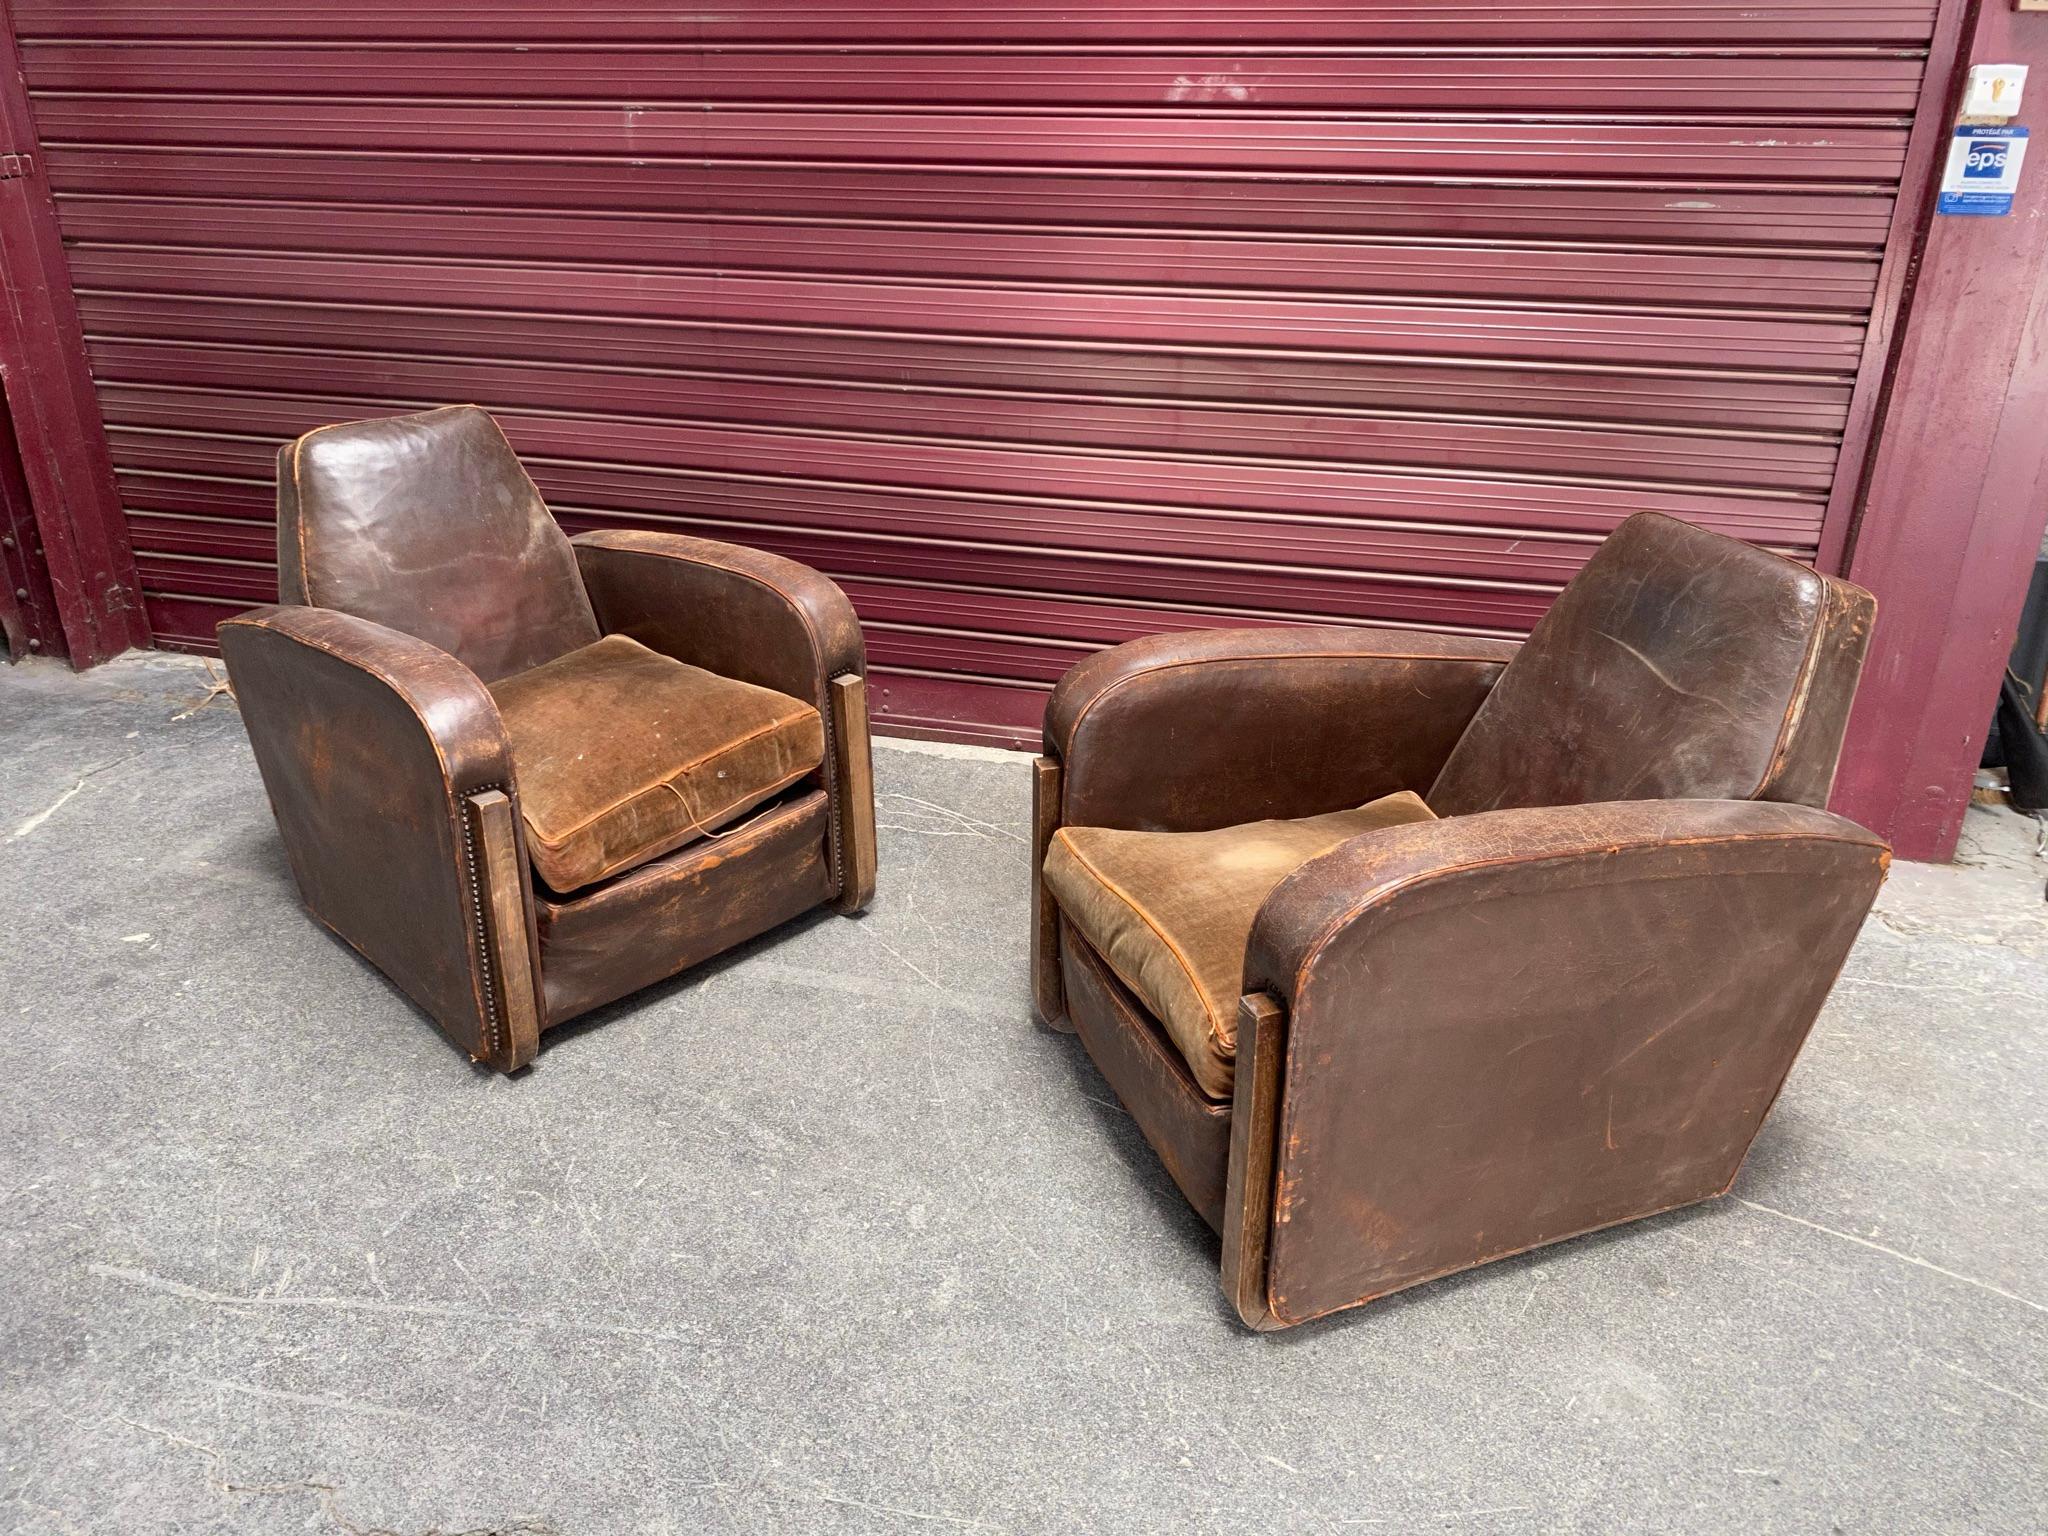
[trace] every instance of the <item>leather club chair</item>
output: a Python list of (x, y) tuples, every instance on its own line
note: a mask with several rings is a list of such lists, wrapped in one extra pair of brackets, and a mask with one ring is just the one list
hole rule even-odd
[(1221, 1236), (1225, 1294), (1254, 1329), (1287, 1327), (1522, 1250), (1726, 1193), (1880, 888), (1890, 852), (1877, 836), (1824, 810), (1875, 608), (1867, 593), (1761, 550), (1657, 515), (1637, 515), (1613, 533), (1524, 644), (1373, 629), (1249, 629), (1158, 635), (1096, 655), (1070, 671), (1052, 694), (1035, 782), (1034, 991), (1040, 1016), (1080, 1039), (1183, 1193)]
[(782, 558), (702, 539), (650, 532), (562, 533), (494, 420), (473, 405), (321, 428), (281, 450), (278, 489), (281, 604), (224, 622), (219, 639), (293, 872), (310, 911), (385, 973), (474, 1058), (508, 1072), (533, 1060), (541, 1031), (688, 967), (821, 904), (856, 912), (873, 894), (876, 850), (862, 636), (846, 597), (822, 575)]

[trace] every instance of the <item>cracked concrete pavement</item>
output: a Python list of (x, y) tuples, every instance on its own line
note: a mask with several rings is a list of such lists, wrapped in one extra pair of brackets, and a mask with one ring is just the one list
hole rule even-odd
[(2048, 1503), (2048, 1212), (2043, 1173), (2048, 914), (2030, 822), (1978, 811), (1955, 868), (1899, 867), (1731, 1200), (1539, 1251), (1289, 1335), (1256, 1339), (1235, 1326), (1216, 1285), (1216, 1241), (1182, 1202), (1073, 1042), (1032, 1024), (1025, 977), (1028, 781), (1022, 759), (887, 747), (877, 755), (884, 843), (879, 901), (858, 921), (820, 915), (556, 1035), (518, 1080), (474, 1071), (409, 1004), (298, 909), (235, 710), (196, 660), (137, 656), (78, 678), (47, 662), (0, 670), (0, 982), (0, 1531), (158, 1533), (1059, 1532), (2040, 1531)]

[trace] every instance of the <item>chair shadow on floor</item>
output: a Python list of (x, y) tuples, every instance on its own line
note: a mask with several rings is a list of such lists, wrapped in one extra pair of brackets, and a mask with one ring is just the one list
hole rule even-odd
[(809, 910), (764, 933), (682, 971), (543, 1032), (540, 1055), (531, 1066), (511, 1075), (517, 1080), (544, 1063), (549, 1053), (643, 1010), (658, 1008), (673, 998), (701, 986), (815, 928), (837, 921), (860, 921), (865, 914), (841, 914), (820, 906)]

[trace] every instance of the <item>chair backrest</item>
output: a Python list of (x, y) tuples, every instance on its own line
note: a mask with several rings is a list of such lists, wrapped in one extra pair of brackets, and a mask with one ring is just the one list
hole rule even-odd
[(1612, 801), (1697, 798), (1763, 800), (1825, 806), (1876, 607), (1868, 592), (1742, 542), (1657, 514), (1639, 514), (1624, 522), (1572, 581), (1504, 672), (1452, 752), (1427, 799), (1440, 817), (1494, 809)]
[(339, 610), (414, 635), (455, 655), (488, 683), (596, 641), (599, 633), (572, 549), (495, 421), (476, 406), (456, 406), (421, 413), (317, 428), (280, 451), (278, 481), (280, 594), (283, 601)]

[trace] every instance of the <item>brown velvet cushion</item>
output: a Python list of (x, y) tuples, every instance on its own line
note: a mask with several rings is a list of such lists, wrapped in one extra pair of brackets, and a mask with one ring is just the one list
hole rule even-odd
[(1236, 1016), (1247, 944), (1259, 909), (1281, 881), (1310, 860), (1365, 832), (1434, 819), (1419, 797), (1405, 790), (1356, 809), (1297, 820), (1270, 820), (1196, 833), (1161, 833), (1082, 827), (1063, 827), (1053, 837), (1045, 863), (1044, 877), (1065, 916), (1162, 1024), (1204, 1092), (1220, 1100), (1231, 1093), (1236, 1042)]
[(618, 634), (491, 685), (507, 731), (532, 863), (544, 883), (566, 893), (639, 865), (714, 830), (819, 767), (825, 742), (818, 710), (792, 697), (685, 665)]

